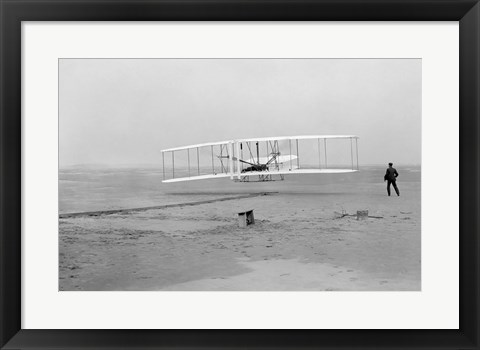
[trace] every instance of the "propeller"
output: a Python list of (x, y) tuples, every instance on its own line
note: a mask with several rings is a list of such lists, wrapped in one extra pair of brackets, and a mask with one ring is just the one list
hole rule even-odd
[(265, 164), (268, 165), (273, 161), (275, 160), (278, 154), (276, 153), (274, 153), (272, 158)]

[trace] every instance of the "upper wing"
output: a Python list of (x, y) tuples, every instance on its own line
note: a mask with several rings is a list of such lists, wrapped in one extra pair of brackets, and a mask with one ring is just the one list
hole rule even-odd
[(226, 145), (234, 141), (221, 141), (219, 142), (214, 142), (198, 144), (191, 145), (178, 147), (174, 148), (165, 149), (160, 152), (166, 152), (179, 151), (183, 150), (200, 148), (213, 146)]
[(298, 140), (321, 139), (349, 139), (351, 138), (356, 139), (360, 138), (355, 135), (301, 135), (299, 136), (291, 136), (269, 137), (254, 138), (244, 139), (240, 139), (235, 141), (242, 142), (254, 142), (259, 141), (257, 142), (268, 141), (275, 141), (294, 140)]

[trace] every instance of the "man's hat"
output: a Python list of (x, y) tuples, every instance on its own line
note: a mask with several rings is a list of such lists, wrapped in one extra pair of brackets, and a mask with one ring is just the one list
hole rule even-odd
[(391, 166), (394, 164), (392, 163), (387, 164), (390, 166)]

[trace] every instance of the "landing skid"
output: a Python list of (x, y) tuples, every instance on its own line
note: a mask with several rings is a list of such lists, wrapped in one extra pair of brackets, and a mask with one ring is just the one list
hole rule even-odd
[(265, 175), (251, 176), (246, 176), (242, 178), (234, 180), (237, 182), (258, 182), (277, 181), (283, 181), (284, 179), (284, 175), (280, 174), (278, 175), (269, 174)]

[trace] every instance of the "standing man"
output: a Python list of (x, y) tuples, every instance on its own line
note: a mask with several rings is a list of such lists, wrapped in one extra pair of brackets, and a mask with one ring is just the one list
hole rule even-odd
[(396, 192), (397, 196), (400, 196), (399, 190), (396, 184), (396, 179), (399, 175), (396, 169), (394, 168), (393, 167), (393, 163), (389, 163), (389, 168), (387, 168), (386, 173), (384, 177), (384, 181), (387, 181), (387, 192), (389, 197), (391, 193), (390, 190), (390, 185), (394, 185), (393, 186)]

